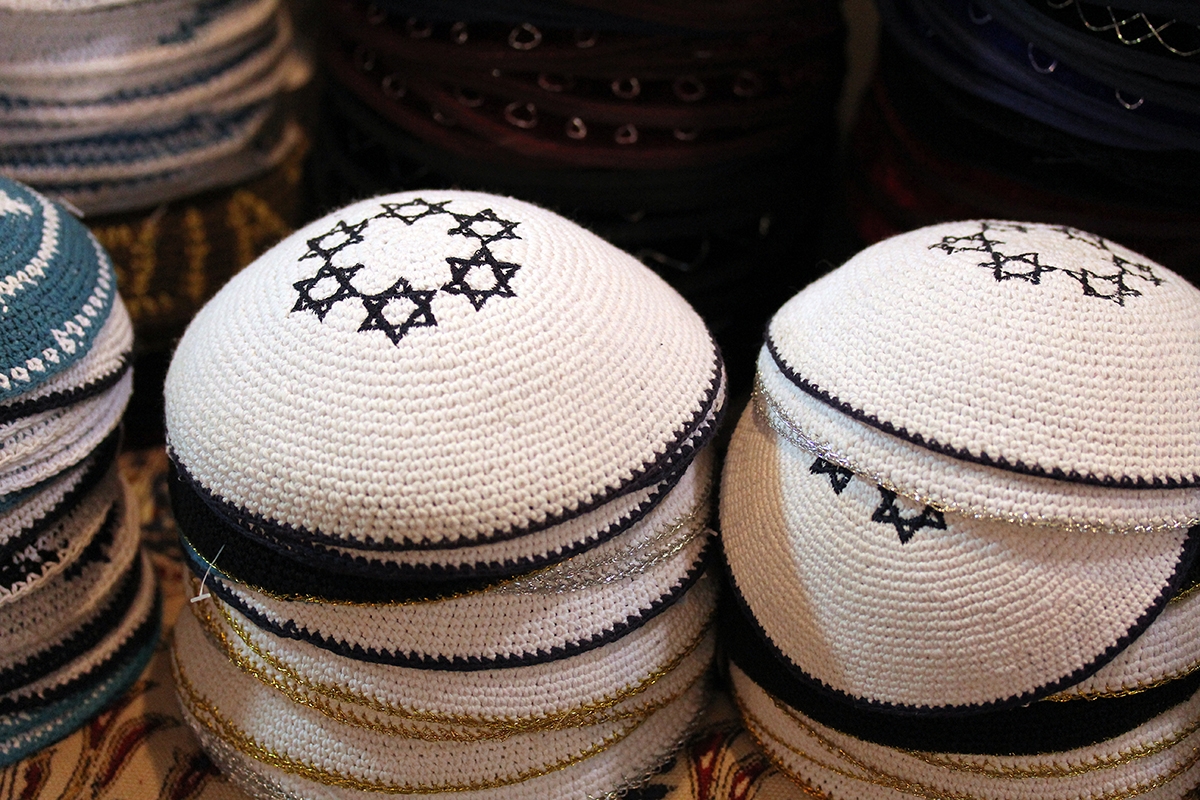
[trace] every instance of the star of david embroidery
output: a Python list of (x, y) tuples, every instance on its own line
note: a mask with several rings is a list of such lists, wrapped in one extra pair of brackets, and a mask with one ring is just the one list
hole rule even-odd
[[(312, 278), (297, 281), (293, 285), (299, 296), (291, 311), (299, 311), (312, 310), (321, 322), (336, 303), (361, 295), (351, 284), (351, 278), (364, 266), (360, 264), (349, 267), (337, 267), (326, 262)], [(336, 283), (336, 289), (325, 297), (313, 297), (313, 290), (329, 279)]]
[[(458, 225), (446, 232), (450, 235), (460, 235), (478, 239), (482, 244), (487, 245), (499, 240), (520, 238), (513, 232), (518, 223), (500, 218), (489, 208), (472, 215), (453, 214)], [(498, 230), (492, 234), (484, 232), (490, 226), (495, 226)]]
[(1042, 264), (1039, 253), (1031, 252), (1009, 255), (998, 248), (1007, 242), (989, 237), (988, 231), (1001, 231), (1028, 232), (1028, 226), (1016, 224), (996, 224), (980, 222), (981, 230), (966, 236), (944, 236), (941, 242), (930, 245), (928, 249), (940, 249), (949, 254), (964, 252), (978, 252), (987, 254), (990, 258), (977, 266), (992, 270), (996, 282), (1012, 279), (1021, 279), (1035, 285), (1040, 284), (1042, 275), (1057, 271), (1069, 276), (1079, 283), (1085, 295), (1113, 301), (1124, 307), (1126, 298), (1142, 296), (1142, 292), (1128, 284), (1126, 278), (1134, 277), (1156, 286), (1162, 284), (1163, 279), (1156, 275), (1150, 265), (1126, 259), (1111, 250), (1103, 237), (1063, 225), (1047, 228), (1070, 240), (1082, 242), (1111, 256), (1113, 272), (1102, 272), (1087, 268), (1073, 269)]
[(840, 495), (853, 477), (853, 473), (849, 470), (818, 457), (814, 461), (809, 470), (810, 474), (824, 474), (828, 476), (834, 493)]
[(307, 240), (309, 250), (299, 259), (319, 258), (327, 262), (337, 253), (346, 247), (363, 241), (362, 231), (367, 227), (369, 220), (365, 220), (354, 225), (348, 225), (343, 221), (338, 221), (334, 228), (327, 232), (311, 239)]
[(430, 203), (419, 197), (402, 203), (381, 203), (383, 211), (376, 215), (373, 219), (399, 219), (409, 226), (424, 217), (442, 214), (452, 214), (444, 208), (452, 201), (444, 201), (436, 203)]
[[(362, 331), (378, 330), (383, 332), (394, 344), (398, 344), (409, 330), (420, 327), (433, 327), (437, 324), (430, 304), (438, 290), (415, 290), (404, 278), (400, 278), (392, 287), (378, 294), (363, 296), (363, 305), (368, 315), (357, 330)], [(397, 301), (406, 301), (411, 307), (403, 320), (397, 324), (389, 318), (389, 310), (395, 315), (397, 308), (402, 308), (406, 303)]]
[[(482, 246), (470, 259), (451, 257), (446, 259), (452, 269), (452, 280), (441, 287), (447, 293), (465, 295), (476, 310), (480, 310), (490, 297), (512, 297), (516, 296), (508, 282), (520, 267), (516, 264), (496, 260), (488, 248)], [(487, 273), (480, 285), (472, 284), (471, 277), (478, 272)]]
[(896, 502), (896, 493), (879, 486), (882, 501), (873, 513), (871, 518), (873, 522), (893, 525), (898, 533), (901, 544), (907, 544), (912, 538), (916, 531), (926, 528), (945, 530), (946, 526), (942, 512), (927, 505), (919, 516), (904, 518), (902, 510)]
[[(490, 208), (471, 214), (457, 213), (446, 208), (453, 201), (429, 202), (420, 197), (401, 203), (382, 203), (378, 214), (354, 224), (338, 221), (328, 232), (307, 240), (308, 250), (299, 260), (316, 258), (324, 262), (313, 276), (292, 283), (298, 295), (291, 312), (312, 311), (321, 323), (335, 306), (344, 302), (358, 302), (366, 314), (357, 331), (380, 331), (396, 346), (412, 329), (438, 326), (432, 303), (440, 293), (465, 296), (477, 312), (493, 297), (512, 298), (517, 296), (510, 282), (522, 265), (498, 259), (488, 246), (500, 240), (521, 238), (513, 231), (519, 223), (501, 218)], [(446, 232), (447, 236), (462, 236), (477, 240), (480, 245), (469, 258), (449, 257), (445, 259), (451, 270), (451, 280), (437, 288), (415, 287), (402, 275), (387, 290), (374, 294), (363, 292), (354, 285), (353, 278), (367, 266), (359, 262), (349, 267), (335, 264), (334, 256), (346, 247), (364, 241), (364, 232), (374, 220), (395, 219), (410, 227), (421, 219), (441, 215), (453, 217), (457, 225)]]

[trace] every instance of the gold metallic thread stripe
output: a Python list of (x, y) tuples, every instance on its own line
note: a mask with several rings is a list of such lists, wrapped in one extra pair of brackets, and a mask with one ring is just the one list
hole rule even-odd
[[(968, 793), (948, 792), (921, 783), (908, 780), (868, 765), (846, 752), (818, 732), (774, 698), (771, 699), (828, 752), (868, 774), (864, 776), (824, 762), (792, 745), (770, 729), (746, 707), (741, 697), (735, 693), (735, 700), (751, 734), (779, 769), (795, 780), (804, 781), (788, 768), (764, 739), (764, 735), (802, 759), (843, 777), (909, 794), (929, 800), (987, 800)], [(1193, 747), (1189, 758), (1159, 778), (1119, 791), (1109, 792), (1093, 796), (1090, 800), (1125, 800), (1161, 787), (1178, 777), (1200, 761), (1200, 748)], [(1070, 777), (1106, 767), (1082, 767), (1052, 776), (1007, 774), (987, 777), (1017, 778), (1022, 777)]]
[(423, 794), (478, 791), (512, 785), (559, 771), (600, 753), (623, 740), (641, 725), (644, 720), (635, 721), (596, 744), (551, 764), (531, 768), (495, 779), (455, 783), (398, 784), (385, 781), (367, 779), (319, 767), (309, 762), (292, 758), (261, 743), (223, 715), (213, 702), (199, 692), (191, 681), (179, 660), (174, 642), (172, 648), (172, 665), (181, 700), (188, 713), (211, 734), (245, 755), (267, 765), (323, 785), (386, 794)]
[(1200, 668), (1200, 662), (1195, 662), (1184, 669), (1147, 683), (1116, 690), (1101, 690), (1073, 693), (1069, 690), (1042, 698), (1041, 702), (1068, 702), (1078, 700), (1092, 700), (1117, 698), (1139, 694), (1152, 689), (1160, 687), (1172, 681), (1189, 676)]
[[(525, 717), (489, 717), (460, 714), (440, 714), (384, 702), (360, 692), (309, 680), (276, 656), (262, 649), (222, 603), (212, 598), (203, 604), (190, 604), (193, 613), (211, 639), (233, 664), (262, 683), (282, 692), (295, 702), (299, 702), (347, 724), (358, 725), (357, 721), (342, 720), (325, 710), (333, 708), (323, 701), (303, 695), (293, 687), (298, 686), (337, 702), (357, 705), (385, 715), (422, 722), (482, 729), (474, 732), (448, 733), (445, 738), (452, 741), (471, 741), (506, 737), (519, 733), (575, 727), (619, 720), (649, 713), (661, 705), (647, 703), (644, 714), (638, 710), (603, 714), (618, 704), (645, 691), (676, 669), (696, 650), (707, 634), (711, 618), (705, 622), (699, 634), (665, 665), (636, 682), (600, 699), (555, 713)], [(285, 683), (263, 673), (241, 656), (218, 621), (206, 607), (209, 601), (215, 605), (225, 623), (251, 652), (291, 683)], [(393, 730), (394, 734), (426, 739), (437, 734), (400, 726), (372, 723), (358, 726)], [(368, 722), (355, 715), (348, 715), (357, 720)], [(297, 697), (307, 697), (303, 703)]]

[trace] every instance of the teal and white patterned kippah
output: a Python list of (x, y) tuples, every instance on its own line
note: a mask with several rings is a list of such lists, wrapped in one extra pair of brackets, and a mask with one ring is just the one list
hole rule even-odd
[(0, 177), (0, 403), (27, 393), (85, 356), (110, 313), (116, 289), (113, 267), (108, 255), (82, 224), (37, 192), (13, 181)]

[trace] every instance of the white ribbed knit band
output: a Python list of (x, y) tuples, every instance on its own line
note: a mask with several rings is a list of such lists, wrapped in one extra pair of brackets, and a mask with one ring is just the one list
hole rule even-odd
[(764, 347), (758, 360), (759, 402), (768, 409), (771, 422), (779, 435), (822, 454), (826, 459), (866, 476), (912, 499), (948, 511), (1031, 526), (1072, 527), (1089, 532), (1136, 531), (1188, 527), (1200, 521), (1200, 489), (1141, 490), (1094, 486), (1025, 475), (942, 455), (859, 422), (800, 390), (780, 373)]
[(266, 519), (335, 537), (372, 542), (472, 542), (574, 515), (626, 489), (635, 477), (663, 462), (707, 412), (718, 384), (718, 360), (703, 322), (673, 289), (633, 258), (555, 214), (519, 201), (477, 193), (425, 191), (381, 197), (350, 206), (298, 230), (233, 279), (195, 318), (177, 349), (166, 384), (167, 433), (175, 455), (198, 482), (229, 504)]
[[(524, 559), (541, 562), (550, 557), (593, 542), (608, 530), (622, 525), (643, 506), (657, 503), (645, 516), (605, 543), (556, 565), (538, 571), (505, 592), (521, 591), (520, 586), (530, 587), (535, 579), (545, 585), (571, 583), (575, 589), (583, 586), (572, 583), (571, 576), (580, 572), (587, 565), (608, 560), (612, 567), (605, 575), (626, 574), (640, 559), (640, 555), (660, 531), (677, 529), (681, 523), (694, 533), (704, 528), (711, 515), (711, 493), (714, 467), (712, 453), (702, 450), (672, 488), (666, 482), (616, 498), (587, 513), (546, 529), (512, 539), (452, 549), (402, 551), (391, 553), (329, 546), (330, 552), (378, 563), (417, 565), (441, 565), (518, 564)], [(695, 521), (698, 526), (688, 526), (689, 521)]]
[(16, 432), (11, 436), (5, 436), (0, 447), (0, 497), (34, 486), (71, 467), (86, 457), (119, 423), (132, 391), (132, 374), (130, 370), (113, 386), (100, 394), (69, 407), (32, 415), (0, 428), (0, 434), (11, 429)]
[[(505, 719), (554, 717), (573, 709), (604, 704), (612, 698), (627, 694), (653, 679), (655, 673), (687, 656), (702, 638), (716, 607), (718, 578), (707, 574), (675, 604), (641, 627), (614, 642), (569, 658), (530, 666), (464, 672), (402, 668), (344, 658), (302, 641), (281, 638), (259, 628), (235, 610), (219, 604), (210, 612), (206, 602), (196, 604), (195, 613), (212, 618), (225, 631), (232, 646), (245, 658), (268, 658), (296, 675), (299, 683), (350, 687), (395, 707), (409, 709), (411, 718), (452, 723), (475, 719), (481, 724), (495, 724)], [(246, 638), (242, 639), (224, 618), (225, 613)]]
[(78, 680), (112, 659), (155, 611), (157, 590), (154, 569), (147, 554), (142, 553), (141, 582), (136, 596), (125, 617), (94, 647), (76, 659), (51, 673), (8, 694), (0, 695), (0, 701), (9, 701), (35, 697), (45, 692)]
[(43, 532), (34, 545), (16, 555), (18, 570), (23, 577), (13, 584), (0, 586), (0, 608), (15, 602), (71, 565), (99, 529), (109, 512), (122, 496), (122, 488), (115, 464), (100, 483), (83, 497), (75, 508)]
[(943, 447), (986, 462), (1109, 481), (1200, 481), (1200, 291), (1180, 276), (1114, 242), (1063, 225), (963, 220), (907, 232), (871, 246), (785, 304), (770, 322), (768, 340), (792, 377), (831, 402), (932, 447)]
[(162, 2), (132, 4), (71, 15), (0, 12), (0, 79), (8, 91), (23, 97), (56, 100), (96, 99), (120, 90), (168, 81), (227, 60), (230, 49), (245, 47), (245, 41), (271, 19), (279, 5), (278, 0), (233, 0), (215, 14), (203, 10), (192, 0), (166, 0)]
[(369, 652), (394, 653), (421, 660), (544, 660), (557, 650), (565, 656), (581, 647), (591, 646), (628, 624), (638, 624), (677, 594), (686, 580), (704, 569), (703, 558), (711, 543), (708, 535), (696, 536), (677, 553), (640, 573), (612, 583), (600, 583), (573, 591), (533, 592), (521, 594), (485, 592), (437, 602), (397, 606), (352, 606), (280, 601), (227, 582), (219, 582), (236, 597), (241, 606), (276, 627), (295, 626), (307, 640), (347, 653), (360, 648)]
[(1184, 599), (1171, 603), (1145, 632), (1113, 660), (1089, 678), (1058, 693), (1052, 698), (1091, 697), (1123, 694), (1153, 687), (1188, 674), (1200, 667), (1200, 593), (1193, 593)]
[(292, 28), (289, 15), (281, 11), (263, 27), (259, 37), (246, 42), (248, 49), (227, 62), (152, 91), (126, 92), (103, 98), (69, 101), (16, 99), (10, 106), (0, 109), (0, 142), (9, 145), (95, 136), (136, 128), (150, 118), (159, 126), (170, 124), (189, 114), (219, 113), (261, 102), (288, 85), (292, 64)]
[(747, 726), (773, 760), (786, 771), (827, 793), (832, 800), (898, 800), (902, 798), (1004, 800), (1115, 800), (1132, 797), (1180, 800), (1193, 788), (1200, 773), (1200, 750), (1197, 745), (1200, 722), (1200, 694), (1121, 736), (1091, 746), (1054, 754), (1026, 756), (981, 756), (912, 752), (861, 741), (822, 725), (776, 701), (731, 664), (733, 687)]
[(733, 580), (760, 625), (786, 657), (807, 674), (831, 688), (859, 698), (914, 707), (962, 706), (1010, 701), (1045, 693), (1128, 643), (1144, 614), (1160, 611), (1173, 592), (1188, 535), (1183, 530), (1135, 534), (1091, 534), (1051, 528), (1032, 529), (937, 512), (834, 467), (813, 454), (777, 437), (761, 415), (749, 406), (732, 437), (722, 482), (721, 521), (726, 555)]
[(116, 526), (112, 543), (74, 575), (67, 569), (44, 581), (34, 590), (24, 593), (0, 610), (0, 672), (25, 661), (38, 652), (52, 647), (71, 636), (77, 629), (96, 620), (98, 614), (106, 611), (107, 599), (132, 563), (138, 551), (140, 528), (136, 513), (136, 502), (132, 503), (127, 490), (118, 501), (116, 513), (120, 521)]
[(93, 345), (86, 355), (54, 377), (38, 385), (35, 389), (0, 405), (0, 417), (16, 406), (36, 401), (61, 393), (69, 393), (110, 376), (123, 366), (131, 356), (133, 341), (133, 330), (127, 310), (120, 298), (115, 297), (110, 313), (97, 334)]
[[(626, 736), (589, 757), (540, 776), (494, 788), (453, 792), (450, 796), (460, 800), (529, 800), (549, 798), (615, 798), (622, 788), (642, 782), (681, 746), (694, 720), (707, 701), (707, 688), (702, 681), (677, 701), (653, 714)], [(184, 699), (184, 716), (216, 763), (245, 790), (258, 798), (304, 798), (308, 800), (362, 798), (364, 778), (354, 773), (331, 774), (331, 767), (340, 760), (336, 752), (327, 757), (319, 753), (332, 750), (327, 740), (311, 763), (301, 763), (289, 753), (260, 747), (238, 735), (242, 731), (214, 722), (211, 716), (202, 721), (193, 715), (193, 707)], [(370, 781), (386, 780), (382, 771), (375, 771), (371, 759), (367, 760)], [(404, 793), (408, 780), (382, 789), (390, 794)], [(461, 784), (463, 772), (455, 770), (449, 778)], [(217, 706), (223, 715), (227, 709)]]

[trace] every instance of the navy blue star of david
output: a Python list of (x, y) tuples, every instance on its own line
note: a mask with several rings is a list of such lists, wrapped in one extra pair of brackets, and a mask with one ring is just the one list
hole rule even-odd
[[(293, 286), (298, 292), (299, 296), (291, 311), (312, 310), (321, 322), (337, 302), (362, 295), (351, 285), (351, 278), (364, 267), (361, 263), (350, 267), (337, 267), (326, 262), (318, 271), (314, 277), (295, 282)], [(333, 279), (337, 284), (335, 291), (325, 298), (313, 298), (312, 291), (325, 279)]]
[(840, 495), (849, 483), (853, 476), (851, 471), (818, 457), (814, 461), (809, 470), (811, 474), (824, 474), (828, 476), (834, 493)]
[[(346, 247), (363, 241), (362, 232), (368, 225), (369, 219), (353, 225), (347, 225), (344, 221), (340, 221), (329, 231), (316, 237), (307, 240), (309, 250), (299, 259), (319, 258), (327, 262), (338, 252)], [(345, 235), (344, 240), (331, 246), (326, 246), (326, 241)]]
[[(459, 225), (447, 231), (448, 235), (460, 235), (478, 239), (482, 244), (487, 245), (502, 239), (515, 239), (519, 238), (513, 231), (519, 223), (500, 218), (489, 208), (472, 215), (452, 214)], [(497, 232), (489, 234), (483, 232), (475, 227), (479, 223), (490, 223), (500, 227)], [(487, 225), (480, 225), (481, 229)]]
[(898, 533), (901, 544), (907, 544), (918, 530), (925, 528), (946, 529), (943, 513), (926, 505), (919, 516), (905, 518), (896, 501), (896, 493), (882, 487), (878, 487), (881, 495), (881, 501), (871, 517), (873, 522), (893, 525)]
[[(368, 315), (357, 330), (361, 331), (380, 330), (396, 345), (410, 329), (421, 327), (433, 327), (437, 324), (430, 305), (437, 290), (414, 290), (405, 278), (400, 278), (393, 286), (376, 295), (364, 295), (361, 300)], [(389, 304), (397, 300), (408, 300), (413, 304), (413, 308), (404, 320), (397, 325), (388, 319), (386, 314)]]
[[(514, 263), (498, 261), (487, 247), (481, 247), (470, 259), (451, 257), (446, 259), (452, 270), (452, 280), (441, 287), (446, 293), (465, 295), (476, 310), (480, 310), (490, 297), (512, 297), (516, 296), (508, 282), (521, 266)], [(476, 268), (490, 272), (493, 286), (478, 288), (470, 283), (470, 277)]]
[[(442, 214), (452, 214), (444, 208), (450, 201), (430, 203), (420, 198), (416, 198), (402, 203), (381, 203), (383, 211), (376, 215), (373, 219), (399, 219), (409, 226), (424, 217)], [(407, 213), (410, 209), (414, 213)]]

